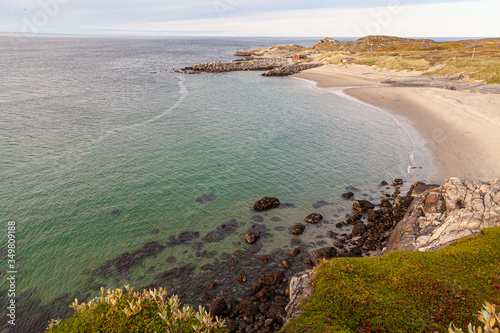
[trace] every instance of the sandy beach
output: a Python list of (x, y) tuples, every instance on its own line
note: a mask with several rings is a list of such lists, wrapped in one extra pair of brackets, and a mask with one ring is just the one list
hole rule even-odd
[(427, 181), (441, 182), (450, 177), (457, 177), (462, 179), (490, 181), (500, 177), (500, 94), (490, 94), (422, 87), (394, 87), (381, 82), (388, 80), (407, 79), (420, 76), (422, 72), (398, 72), (378, 69), (360, 65), (339, 66), (335, 65), (329, 65), (318, 68), (311, 69), (295, 75), (295, 77), (315, 81), (320, 88), (337, 87), (347, 87), (346, 94), (405, 118), (424, 140), (424, 144), (430, 154), (431, 162), (434, 168)]

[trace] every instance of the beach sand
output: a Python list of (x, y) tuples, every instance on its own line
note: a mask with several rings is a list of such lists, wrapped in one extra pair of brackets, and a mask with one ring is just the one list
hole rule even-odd
[(403, 77), (419, 76), (421, 72), (399, 72), (375, 69), (367, 66), (353, 65), (345, 66), (329, 65), (299, 73), (294, 77), (315, 81), (320, 88), (337, 87), (348, 87), (345, 93), (362, 101), (386, 110), (396, 115), (404, 117), (415, 130), (420, 134), (429, 153), (434, 170), (428, 176), (427, 181), (443, 182), (446, 178), (457, 177), (462, 179), (490, 181), (500, 177), (500, 94), (487, 94), (462, 91), (454, 91), (437, 88), (394, 87), (381, 83), (386, 80)]

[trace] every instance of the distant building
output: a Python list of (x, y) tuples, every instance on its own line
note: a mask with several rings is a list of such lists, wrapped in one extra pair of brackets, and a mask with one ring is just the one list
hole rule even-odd
[(293, 58), (296, 59), (300, 60), (301, 59), (307, 59), (307, 56), (305, 55), (294, 55)]
[(349, 51), (350, 54), (355, 54), (357, 52), (355, 51)]

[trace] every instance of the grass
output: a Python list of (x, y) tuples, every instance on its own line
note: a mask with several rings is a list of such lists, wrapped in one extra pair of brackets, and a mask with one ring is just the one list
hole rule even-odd
[[(374, 38), (352, 47), (360, 54), (353, 56), (357, 59), (352, 62), (392, 70), (415, 70), (424, 71), (438, 64), (446, 64), (441, 70), (427, 74), (445, 75), (464, 74), (466, 79), (488, 83), (500, 83), (500, 39), (466, 40), (462, 41), (437, 43), (401, 40), (390, 37)], [(321, 62), (329, 64), (337, 64), (345, 54), (342, 50), (319, 57)]]
[(458, 73), (462, 73), (468, 76), (472, 80), (480, 81), (490, 83), (495, 83), (500, 84), (500, 59), (495, 60), (487, 59), (479, 59), (475, 60), (467, 59), (452, 59), (440, 70), (428, 73), (434, 75), (450, 75)]
[(315, 281), (315, 291), (306, 304), (305, 309), (298, 318), (292, 320), (285, 328), (285, 332), (447, 332), (450, 322), (462, 327), (467, 327), (486, 300), (493, 303), (500, 304), (500, 227), (483, 230), (482, 235), (457, 241), (455, 245), (438, 251), (424, 253), (395, 251), (378, 258), (342, 258), (324, 262), (317, 270)]
[(415, 58), (407, 57), (399, 55), (389, 55), (372, 53), (370, 54), (366, 54), (356, 57), (355, 63), (359, 64), (370, 65), (375, 65), (382, 68), (386, 69), (395, 70), (402, 70), (406, 69), (415, 70), (425, 70), (431, 67), (430, 63), (426, 60), (421, 58)]

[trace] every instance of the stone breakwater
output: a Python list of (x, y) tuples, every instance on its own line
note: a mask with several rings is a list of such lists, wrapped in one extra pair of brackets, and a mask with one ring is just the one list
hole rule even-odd
[(244, 60), (238, 60), (230, 62), (207, 62), (183, 68), (182, 71), (189, 74), (197, 74), (202, 72), (215, 73), (222, 73), (234, 71), (254, 71), (271, 70), (277, 67), (284, 66), (287, 62), (287, 58), (280, 58), (276, 59), (266, 59)]
[(291, 75), (296, 74), (305, 70), (322, 66), (322, 64), (316, 63), (305, 63), (303, 64), (296, 64), (275, 68), (266, 73), (262, 74), (262, 76), (287, 76)]
[(224, 73), (234, 71), (269, 71), (261, 75), (266, 76), (286, 76), (295, 74), (307, 69), (318, 67), (323, 65), (316, 63), (302, 63), (288, 64), (288, 60), (285, 58), (265, 58), (267, 59), (240, 60), (229, 62), (207, 62), (183, 68), (182, 71), (188, 74), (200, 74), (201, 72), (214, 73)]

